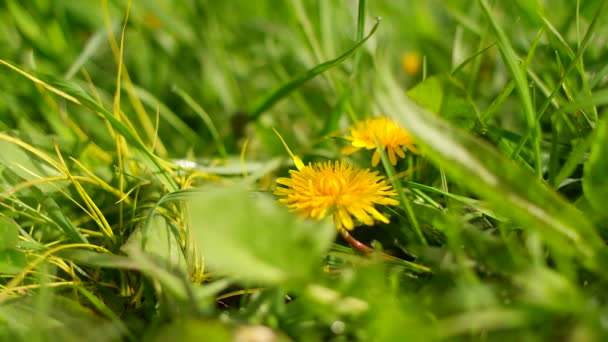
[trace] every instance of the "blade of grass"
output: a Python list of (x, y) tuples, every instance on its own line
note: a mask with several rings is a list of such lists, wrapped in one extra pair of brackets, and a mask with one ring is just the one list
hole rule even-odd
[(567, 104), (563, 106), (554, 112), (553, 115), (557, 115), (561, 114), (574, 112), (581, 109), (585, 107), (592, 106), (604, 105), (608, 104), (608, 88), (603, 90), (599, 90), (595, 92), (591, 95), (580, 96), (574, 99), (574, 101)]
[(505, 221), (505, 218), (497, 214), (493, 211), (480, 205), (480, 201), (475, 199), (463, 196), (458, 195), (448, 192), (432, 187), (418, 183), (412, 182), (404, 182), (405, 187), (414, 190), (419, 190), (439, 194), (444, 196), (458, 201), (468, 205), (474, 207), (482, 213), (497, 220), (501, 221)]
[[(587, 95), (591, 95), (591, 91), (589, 89), (589, 85), (585, 73), (582, 58), (576, 58), (576, 54), (574, 52), (567, 43), (565, 39), (549, 21), (545, 16), (542, 16), (542, 20), (549, 29), (550, 32), (557, 38), (560, 43), (565, 49), (568, 55), (572, 60), (576, 61), (575, 66), (579, 73), (582, 84), (583, 89), (582, 91)], [(592, 108), (592, 115), (591, 119), (594, 123), (597, 119), (597, 109), (594, 105)], [(577, 39), (578, 41), (578, 49), (580, 49), (581, 42)], [(577, 27), (577, 38), (579, 37), (578, 34), (578, 24)], [(577, 20), (578, 18), (578, 11), (577, 13)], [(558, 55), (556, 51), (556, 53), (559, 58), (559, 53)], [(563, 80), (566, 80), (565, 76)]]
[(476, 52), (468, 57), (458, 65), (451, 71), (451, 75), (453, 76), (460, 72), (460, 71), (477, 57), (482, 54), (484, 53), (495, 45), (496, 45), (496, 43), (492, 43), (486, 47)]
[(127, 337), (129, 341), (138, 341), (132, 333), (118, 316), (100, 299), (91, 292), (82, 286), (76, 286), (76, 289), (100, 312), (109, 319), (112, 323), (121, 333)]
[[(108, 33), (105, 28), (101, 28), (94, 33), (88, 40), (84, 48), (65, 74), (62, 76), (66, 79), (71, 79), (92, 57), (96, 52), (97, 54), (102, 47), (102, 44)], [(114, 29), (116, 29), (120, 26), (115, 25)]]
[(417, 218), (409, 200), (406, 196), (400, 181), (396, 178), (396, 172), (388, 157), (386, 150), (382, 146), (378, 138), (374, 137), (376, 141), (376, 147), (380, 154), (383, 166), (393, 187), (399, 196), (401, 205), (405, 212), (409, 222), (413, 230), (419, 238), (420, 242), (423, 246), (427, 246), (428, 244), (426, 239), (420, 228)]
[(570, 177), (577, 167), (580, 164), (595, 138), (595, 130), (593, 133), (586, 136), (582, 141), (578, 142), (557, 174), (552, 184), (554, 186), (558, 186), (569, 177)]
[[(527, 134), (532, 136), (533, 140), (533, 149), (535, 161), (535, 170), (539, 179), (542, 177), (541, 172), (540, 139), (536, 132), (537, 125), (535, 112), (525, 72), (519, 64), (514, 50), (507, 36), (496, 20), (486, 0), (479, 0), (480, 5), (496, 36), (498, 45), (503, 59), (511, 74), (515, 83), (515, 87), (518, 91), (527, 125)], [(516, 156), (518, 152), (513, 154)], [(523, 65), (524, 69), (527, 66)]]
[(380, 77), (386, 82), (379, 100), (385, 112), (413, 135), (425, 155), (437, 164), (444, 166), (446, 171), (454, 180), (466, 186), (471, 191), (488, 200), (493, 209), (531, 229), (536, 229), (545, 237), (545, 241), (566, 253), (577, 258), (590, 269), (598, 269), (600, 261), (597, 254), (603, 244), (591, 224), (579, 211), (541, 183), (532, 179), (530, 173), (521, 169), (491, 146), (467, 133), (452, 126), (405, 97), (388, 70), (382, 70)]
[(15, 287), (23, 281), (27, 275), (35, 269), (37, 265), (44, 261), (49, 257), (63, 250), (74, 248), (89, 248), (103, 252), (110, 253), (102, 247), (86, 243), (78, 243), (76, 244), (67, 244), (58, 246), (48, 250), (41, 254), (36, 256), (35, 260), (31, 260), (23, 270), (9, 281), (0, 291), (0, 304), (1, 304), (10, 298), (11, 294), (15, 291)]
[[(350, 99), (355, 81), (360, 66), (361, 54), (361, 50), (354, 53), (353, 62), (353, 68), (350, 75), (350, 82), (348, 82), (344, 88), (339, 101), (327, 118), (324, 125), (323, 134), (324, 135), (330, 134), (338, 129), (338, 125), (342, 114)], [(362, 41), (364, 37), (366, 10), (365, 0), (359, 0), (358, 6), (357, 29), (355, 41)], [(354, 113), (351, 109), (348, 113)], [(354, 115), (356, 119), (356, 114)]]
[(256, 120), (262, 113), (273, 106), (277, 102), (287, 96), (293, 91), (307, 81), (328, 70), (339, 65), (354, 55), (376, 31), (379, 25), (380, 21), (377, 21), (368, 35), (364, 39), (360, 41), (350, 49), (340, 56), (334, 59), (318, 65), (307, 71), (296, 76), (286, 83), (278, 86), (270, 91), (263, 97), (253, 104), (247, 112), (252, 120)]
[[(515, 80), (510, 80), (506, 87), (503, 90), (491, 103), (481, 115), (480, 117), (480, 121), (485, 124), (490, 117), (493, 116), (500, 107), (509, 96), (515, 88)], [(525, 61), (524, 62), (524, 66), (528, 71), (529, 74), (531, 71), (527, 67), (531, 62), (534, 55), (537, 47), (543, 36), (544, 29), (540, 29), (535, 39), (532, 44)]]
[[(565, 78), (576, 66), (578, 61), (581, 57), (586, 48), (597, 25), (600, 15), (603, 11), (607, 1), (603, 0), (601, 3), (593, 18), (573, 59), (568, 65), (568, 66), (560, 76), (560, 78), (550, 94), (542, 105), (537, 113), (537, 119), (540, 120), (554, 97), (561, 88), (561, 86)], [(522, 149), (530, 135), (529, 131), (525, 133), (514, 152), (515, 157)]]
[(150, 107), (159, 108), (159, 114), (165, 121), (179, 132), (186, 139), (192, 144), (196, 144), (200, 143), (200, 136), (189, 126), (173, 111), (156, 97), (145, 89), (138, 87), (134, 85), (133, 88), (137, 96), (142, 102)]
[(158, 172), (161, 181), (170, 191), (178, 189), (174, 179), (170, 175), (170, 170), (165, 162), (155, 155), (150, 151), (134, 129), (132, 129), (118, 119), (101, 105), (87, 94), (72, 84), (55, 80), (50, 80), (52, 85), (66, 91), (70, 94), (69, 96), (73, 98), (80, 104), (98, 113), (109, 122), (112, 127), (123, 137), (130, 146), (135, 148), (140, 151), (147, 160)]
[(196, 113), (197, 113), (206, 125), (216, 144), (219, 153), (221, 157), (226, 158), (227, 154), (226, 149), (218, 131), (213, 122), (211, 118), (207, 113), (192, 97), (177, 86), (174, 86), (172, 90), (175, 93)]

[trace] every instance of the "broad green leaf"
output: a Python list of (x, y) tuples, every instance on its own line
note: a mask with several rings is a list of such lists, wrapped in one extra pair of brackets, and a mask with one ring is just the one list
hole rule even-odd
[(519, 223), (525, 229), (539, 230), (546, 241), (566, 254), (576, 257), (592, 268), (598, 267), (596, 253), (604, 246), (590, 222), (575, 208), (537, 180), (532, 174), (522, 169), (487, 143), (451, 125), (444, 120), (412, 102), (401, 93), (398, 86), (387, 71), (381, 75), (386, 82), (386, 86), (378, 100), (384, 111), (413, 135), (425, 156), (435, 163), (443, 167), (452, 180), (466, 186), (470, 191), (487, 200), (496, 212)]
[(605, 119), (600, 121), (597, 127), (597, 133), (590, 152), (589, 158), (584, 167), (583, 188), (586, 197), (593, 208), (601, 215), (606, 215), (606, 204), (604, 203), (608, 198), (608, 120)]
[[(187, 273), (187, 265), (183, 251), (181, 247), (180, 235), (176, 228), (161, 215), (154, 215), (146, 221), (146, 226), (145, 230), (137, 229), (129, 238), (126, 244), (134, 244), (142, 247), (145, 252), (159, 257), (166, 262), (168, 267), (179, 269)], [(142, 234), (146, 232), (145, 238)]]
[(439, 114), (450, 122), (467, 130), (472, 130), (478, 120), (475, 105), (455, 79), (448, 75), (430, 76), (408, 91), (407, 94), (413, 101), (435, 114)]
[(25, 267), (27, 262), (25, 254), (21, 251), (16, 249), (6, 249), (0, 251), (0, 274), (17, 274)]
[(217, 321), (208, 321), (188, 319), (189, 320), (175, 322), (161, 327), (154, 337), (150, 339), (151, 341), (162, 342), (171, 340), (188, 342), (209, 341), (227, 342), (234, 341), (231, 330), (225, 325)]
[[(60, 296), (52, 296), (51, 310), (41, 310), (39, 305), (40, 295), (24, 296), (10, 301), (0, 306), (0, 341), (64, 341), (73, 342), (86, 340), (98, 342), (121, 341), (122, 335), (115, 322), (108, 321), (100, 317), (83, 303)], [(133, 338), (128, 341), (135, 341)]]
[[(552, 310), (565, 313), (578, 315), (584, 306), (584, 301), (577, 289), (563, 274), (545, 267), (535, 267), (515, 277), (515, 281), (523, 290), (521, 295), (523, 299), (533, 305), (537, 305), (546, 310)], [(559, 300), (554, 300), (559, 297)]]
[(444, 91), (444, 95), (441, 107), (441, 116), (451, 123), (468, 131), (472, 131), (478, 120), (477, 110), (475, 105), (464, 89), (456, 83), (454, 79), (446, 77)]
[(423, 107), (434, 113), (439, 113), (441, 109), (443, 100), (443, 86), (442, 82), (438, 76), (433, 76), (426, 79), (407, 91), (408, 96), (417, 103)]
[(15, 247), (18, 240), (18, 236), (17, 225), (13, 222), (4, 217), (0, 217), (0, 251), (1, 251)]
[[(11, 142), (4, 140), (0, 140), (0, 165), (11, 170), (16, 175), (23, 180), (30, 181), (40, 180), (41, 178), (63, 176), (61, 172), (38, 157), (32, 154), (27, 152), (22, 148)], [(42, 183), (34, 186), (44, 193), (51, 193), (57, 191), (57, 186)]]
[(148, 254), (143, 251), (140, 246), (134, 243), (130, 243), (121, 248), (130, 256), (137, 266), (140, 271), (144, 274), (159, 282), (165, 292), (169, 294), (174, 298), (180, 301), (184, 301), (192, 299), (188, 297), (192, 294), (192, 290), (186, 287), (190, 287), (190, 283), (183, 278), (173, 272), (169, 271), (166, 267), (165, 259), (161, 262), (153, 255)]
[(274, 284), (307, 279), (312, 273), (314, 265), (318, 264), (322, 255), (328, 250), (334, 238), (336, 230), (328, 221), (319, 222), (303, 221), (283, 208), (270, 195), (249, 193), (239, 188), (206, 188), (190, 200), (193, 233), (205, 258), (206, 263), (212, 268), (212, 272), (231, 276), (244, 281), (268, 284)]
[(137, 263), (127, 256), (120, 255), (106, 254), (88, 250), (80, 249), (69, 249), (58, 253), (62, 257), (71, 260), (77, 263), (90, 266), (123, 269), (132, 269), (136, 270), (139, 269)]

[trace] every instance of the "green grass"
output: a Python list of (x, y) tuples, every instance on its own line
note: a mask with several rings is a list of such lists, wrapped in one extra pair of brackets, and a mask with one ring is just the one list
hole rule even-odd
[[(151, 1), (7, 0), (0, 5), (0, 242), (0, 341), (38, 341), (237, 340), (271, 333), (271, 341), (530, 340), (598, 341), (608, 339), (608, 228), (605, 201), (608, 196), (608, 66), (608, 6), (604, 0), (430, 1)], [(367, 257), (352, 250), (329, 221), (303, 221), (275, 201), (275, 179), (295, 167), (274, 129), (304, 162), (345, 159), (362, 168), (370, 168), (371, 151), (341, 156), (350, 123), (379, 114), (387, 115), (411, 133), (421, 154), (410, 154), (393, 168), (384, 152), (378, 170), (389, 177), (402, 204), (380, 209), (392, 222), (358, 227), (350, 234), (377, 252)], [(407, 74), (400, 61), (405, 52), (419, 56), (417, 72)]]

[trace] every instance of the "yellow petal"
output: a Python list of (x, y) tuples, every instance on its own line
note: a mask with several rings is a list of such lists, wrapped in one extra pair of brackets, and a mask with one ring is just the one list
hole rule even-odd
[(389, 147), (388, 149), (388, 153), (389, 159), (391, 163), (393, 166), (396, 165), (397, 161), (395, 153), (395, 149), (393, 147)]
[(380, 160), (380, 152), (377, 150), (376, 150), (372, 158), (372, 166), (377, 166)]
[(344, 208), (339, 208), (337, 212), (337, 214), (339, 217), (340, 222), (342, 223), (343, 227), (349, 230), (355, 229), (354, 228), (354, 224), (351, 217), (348, 213)]
[(395, 150), (396, 154), (401, 158), (405, 158), (405, 154), (402, 148), (400, 147), (396, 147)]
[(361, 149), (360, 147), (350, 146), (345, 146), (341, 151), (342, 154), (349, 155), (354, 153), (360, 150)]
[(389, 220), (379, 212), (373, 207), (369, 206), (371, 207), (366, 207), (365, 210), (369, 213), (376, 219), (385, 223), (389, 223)]
[(418, 149), (412, 145), (410, 144), (406, 145), (406, 146), (411, 152), (415, 154), (419, 154), (420, 153)]

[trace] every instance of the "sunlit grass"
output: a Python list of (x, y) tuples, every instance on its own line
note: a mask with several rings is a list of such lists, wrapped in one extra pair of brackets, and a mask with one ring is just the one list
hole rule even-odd
[[(606, 215), (602, 202), (608, 194), (606, 147), (607, 132), (606, 1), (347, 1), (228, 2), (116, 1), (85, 2), (40, 0), (27, 5), (11, 0), (0, 6), (0, 183), (0, 340), (114, 341), (119, 340), (225, 340), (269, 336), (277, 340), (552, 340), (593, 341), (606, 339)], [(349, 165), (364, 172), (349, 174), (339, 167), (298, 183), (298, 194), (320, 189), (313, 197), (286, 200), (293, 210), (315, 219), (307, 220), (289, 211), (276, 195), (293, 196), (295, 191), (277, 190), (277, 184), (290, 185), (288, 177), (306, 165)], [(360, 176), (378, 173), (390, 198), (364, 202)], [(366, 129), (374, 116), (386, 118), (381, 130)], [(384, 136), (388, 131), (401, 134), (401, 138)]]

